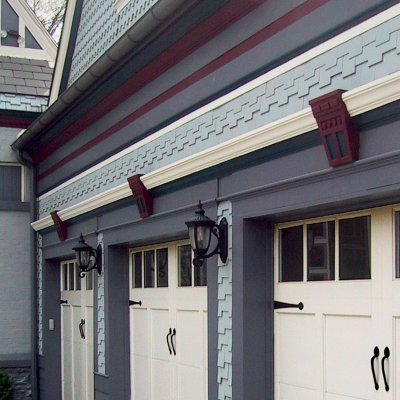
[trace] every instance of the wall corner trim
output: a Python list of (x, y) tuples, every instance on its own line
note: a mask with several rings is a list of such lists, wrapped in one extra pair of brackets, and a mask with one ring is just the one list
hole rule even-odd
[(314, 117), (316, 120), (324, 147), (330, 166), (335, 167), (353, 162), (358, 160), (359, 152), (359, 133), (349, 113), (346, 105), (342, 97), (344, 90), (334, 90), (334, 91), (309, 101)]
[(64, 241), (67, 239), (68, 235), (68, 228), (66, 222), (62, 221), (58, 214), (58, 211), (54, 211), (50, 214), (52, 219), (58, 235), (60, 241)]
[(128, 178), (128, 183), (132, 193), (134, 199), (137, 203), (138, 208), (139, 212), (141, 218), (147, 218), (153, 214), (153, 199), (150, 193), (147, 189), (143, 183), (140, 178), (142, 175), (138, 174)]

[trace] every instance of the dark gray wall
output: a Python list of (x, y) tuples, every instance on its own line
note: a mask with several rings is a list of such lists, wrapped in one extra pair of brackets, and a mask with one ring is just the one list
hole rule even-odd
[[(43, 321), (43, 356), (38, 356), (39, 399), (44, 399), (61, 400), (61, 323), (60, 319), (61, 315), (60, 304), (60, 269), (58, 260), (47, 260), (43, 266), (43, 313), (42, 317)], [(55, 320), (55, 330), (51, 332), (48, 328), (48, 320), (51, 318)]]
[(273, 261), (273, 234), (272, 225), (259, 220), (243, 220), (241, 207), (233, 203), (233, 314), (233, 399), (273, 399), (273, 341), (273, 307)]
[[(369, 0), (356, 0), (346, 3), (346, 13), (342, 13), (342, 8), (337, 6), (338, 1), (333, 0), (313, 12), (235, 59), (181, 92), (122, 129), (115, 135), (105, 140), (67, 164), (67, 168), (62, 168), (39, 182), (39, 191), (43, 192), (65, 180), (75, 173), (80, 171), (120, 149), (155, 131), (202, 104), (229, 91), (233, 88), (288, 60), (332, 36), (344, 30), (397, 1)], [(222, 33), (151, 83), (94, 124), (39, 165), (39, 173), (43, 172), (67, 155), (79, 148), (90, 139), (95, 137), (147, 102), (211, 61), (253, 34), (262, 27), (267, 25), (300, 4), (303, 0), (293, 0), (284, 2), (272, 1), (267, 2)], [(128, 79), (133, 68), (118, 72), (118, 78)], [(63, 128), (58, 125), (49, 135), (58, 133)], [(88, 106), (93, 102), (94, 98), (85, 100)], [(112, 81), (102, 88), (112, 86)], [(158, 51), (146, 49), (152, 54)], [(73, 117), (74, 112), (63, 121)], [(179, 24), (173, 28), (179, 29)], [(97, 93), (96, 100), (100, 97)]]

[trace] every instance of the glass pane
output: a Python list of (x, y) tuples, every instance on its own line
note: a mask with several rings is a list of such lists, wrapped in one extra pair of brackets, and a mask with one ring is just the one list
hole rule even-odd
[(93, 281), (94, 277), (93, 270), (92, 270), (87, 273), (86, 274), (86, 290), (92, 290), (93, 288)]
[(75, 276), (74, 267), (74, 263), (69, 263), (68, 269), (69, 279), (69, 290), (74, 290), (74, 274)]
[(63, 290), (68, 290), (68, 264), (63, 264)]
[(134, 275), (133, 283), (133, 287), (136, 288), (142, 288), (142, 254), (143, 253), (139, 252), (138, 253), (134, 253), (134, 262), (133, 277)]
[(207, 260), (204, 260), (203, 265), (199, 267), (194, 267), (194, 286), (207, 286)]
[(80, 270), (76, 263), (75, 265), (75, 278), (76, 286), (76, 290), (81, 290), (81, 278), (79, 276), (79, 272)]
[(187, 245), (183, 246), (178, 246), (178, 263), (179, 285), (181, 287), (186, 287), (192, 285), (192, 273), (191, 250), (191, 245)]
[(360, 279), (371, 279), (370, 258), (370, 219), (369, 215), (364, 217), (360, 217), (341, 220), (339, 222), (339, 276), (340, 280)]
[(162, 249), (158, 249), (157, 252), (157, 286), (160, 287), (168, 287), (168, 251), (167, 247)]
[(288, 282), (303, 281), (303, 226), (297, 226), (295, 227), (285, 228), (280, 230), (280, 271), (279, 282)]
[(328, 222), (316, 223), (307, 225), (307, 261), (308, 281), (313, 281), (334, 280), (335, 272), (335, 268), (334, 264), (335, 260), (335, 221), (330, 221)]
[(149, 250), (151, 251), (145, 251), (144, 254), (144, 287), (146, 288), (150, 288), (154, 287), (155, 279), (155, 275), (154, 254), (154, 250)]

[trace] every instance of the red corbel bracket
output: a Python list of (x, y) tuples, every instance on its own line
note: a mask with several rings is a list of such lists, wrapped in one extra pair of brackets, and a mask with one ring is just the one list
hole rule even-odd
[(141, 175), (138, 174), (128, 178), (128, 182), (133, 195), (134, 200), (136, 201), (138, 206), (139, 212), (141, 218), (147, 218), (153, 214), (153, 199), (149, 192), (144, 185), (140, 179)]
[(55, 226), (60, 241), (64, 241), (67, 239), (68, 235), (68, 229), (67, 224), (63, 221), (61, 219), (58, 214), (58, 211), (54, 211), (50, 213)]
[(320, 135), (324, 145), (325, 150), (330, 166), (335, 167), (353, 162), (359, 159), (359, 133), (352, 119), (342, 98), (343, 90), (335, 90), (335, 91), (312, 100), (309, 102), (314, 116), (318, 125)]

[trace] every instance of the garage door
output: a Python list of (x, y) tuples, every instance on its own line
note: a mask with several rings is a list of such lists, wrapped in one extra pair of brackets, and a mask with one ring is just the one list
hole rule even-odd
[(395, 207), (383, 207), (361, 212), (277, 225), (275, 231), (275, 300), (287, 305), (303, 303), (305, 308), (279, 308), (275, 310), (275, 400), (303, 400), (393, 399), (400, 398), (400, 380), (396, 376), (396, 366), (399, 362), (400, 328), (400, 291), (398, 253), (398, 215)]
[(93, 275), (92, 271), (86, 274), (85, 278), (81, 279), (78, 274), (79, 270), (74, 260), (61, 263), (61, 322), (62, 366), (62, 396), (63, 400), (93, 400), (94, 396), (94, 385), (93, 369), (94, 365), (93, 342)]
[(398, 253), (399, 231), (398, 214), (395, 207), (384, 207), (362, 212), (278, 225), (275, 231), (276, 276), (275, 289), (275, 300), (292, 305), (302, 302), (305, 307), (301, 310), (294, 308), (278, 308), (275, 312), (275, 398), (282, 400), (296, 400), (395, 399), (400, 388), (400, 380), (396, 378), (399, 370), (399, 358), (396, 353), (400, 343), (400, 291)]
[(207, 400), (207, 304), (206, 265), (199, 268), (193, 266), (190, 245), (181, 242), (132, 250), (130, 256), (131, 261), (130, 276), (130, 297), (131, 301), (130, 318), (131, 350), (131, 376), (132, 400)]

